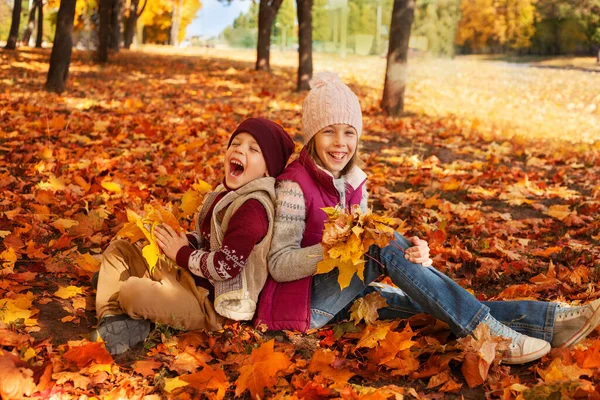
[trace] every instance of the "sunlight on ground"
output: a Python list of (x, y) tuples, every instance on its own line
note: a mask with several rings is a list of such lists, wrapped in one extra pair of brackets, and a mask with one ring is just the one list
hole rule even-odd
[[(592, 65), (591, 59), (573, 59), (570, 65), (566, 59), (539, 62), (540, 67), (496, 61), (486, 61), (471, 57), (460, 57), (454, 60), (418, 58), (410, 59), (409, 79), (407, 88), (406, 111), (440, 117), (452, 114), (473, 124), (480, 130), (492, 132), (506, 137), (521, 136), (537, 139), (558, 139), (581, 143), (589, 143), (600, 138), (600, 89), (600, 72), (549, 68), (543, 66)], [(363, 108), (376, 106), (380, 98), (384, 80), (385, 58), (349, 56), (345, 59), (325, 54), (314, 54), (315, 71), (336, 70), (348, 83), (366, 86), (361, 98)], [(244, 61), (255, 61), (255, 50), (194, 49), (177, 51), (178, 53), (211, 57), (221, 57)], [(277, 67), (297, 67), (298, 53), (273, 50), (271, 63), (277, 73)], [(173, 53), (169, 48), (144, 48), (150, 52)]]

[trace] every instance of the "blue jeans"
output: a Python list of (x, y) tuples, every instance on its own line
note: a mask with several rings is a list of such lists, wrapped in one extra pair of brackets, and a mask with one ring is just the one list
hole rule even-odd
[[(311, 312), (311, 328), (321, 327), (330, 322), (340, 321), (349, 317), (349, 310), (354, 300), (376, 290), (386, 299), (388, 306), (379, 310), (379, 319), (403, 319), (419, 313), (427, 313), (447, 323), (454, 334), (458, 336), (466, 336), (489, 314), (501, 322), (521, 333), (551, 342), (557, 304), (538, 301), (498, 301), (480, 302), (462, 287), (434, 268), (412, 263), (405, 259), (403, 251), (398, 248), (407, 249), (413, 245), (405, 238), (396, 232), (395, 240), (383, 249), (372, 245), (366, 259), (363, 283), (355, 274), (348, 287), (340, 291), (337, 268), (326, 274), (314, 275), (312, 285)], [(386, 285), (367, 286), (381, 275), (388, 275), (399, 289)]]

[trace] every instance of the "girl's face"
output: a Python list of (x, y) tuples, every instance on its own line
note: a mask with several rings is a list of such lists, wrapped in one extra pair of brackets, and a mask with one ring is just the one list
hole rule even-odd
[(321, 129), (315, 136), (315, 149), (322, 166), (330, 172), (336, 178), (340, 177), (341, 172), (351, 159), (356, 151), (358, 136), (356, 129), (350, 125), (344, 124), (334, 124)]
[(235, 136), (226, 151), (224, 160), (226, 185), (231, 189), (235, 190), (254, 180), (268, 175), (266, 163), (260, 147), (252, 135), (244, 132)]

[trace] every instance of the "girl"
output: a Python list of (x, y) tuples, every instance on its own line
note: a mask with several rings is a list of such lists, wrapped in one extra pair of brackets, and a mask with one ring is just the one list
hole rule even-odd
[(206, 197), (196, 220), (196, 231), (193, 235), (177, 234), (169, 225), (155, 230), (158, 244), (169, 259), (176, 262), (181, 268), (160, 260), (152, 277), (148, 274), (148, 267), (139, 245), (120, 240), (113, 242), (103, 254), (99, 275), (96, 303), (99, 326), (92, 336), (96, 340), (99, 336), (104, 340), (107, 350), (112, 354), (119, 354), (145, 339), (150, 330), (151, 321), (191, 330), (198, 329), (219, 330), (225, 318), (250, 321), (253, 317), (259, 293), (267, 277), (266, 260), (272, 237), (275, 193), (274, 189), (275, 177), (281, 173), (294, 149), (293, 141), (281, 126), (267, 119), (251, 118), (242, 122), (231, 136), (224, 158), (225, 177), (222, 184)]
[[(356, 165), (358, 140), (362, 131), (362, 116), (358, 99), (335, 73), (319, 73), (312, 79), (310, 91), (303, 104), (303, 134), (306, 144), (297, 160), (290, 164), (278, 179), (274, 237), (269, 255), (269, 271), (273, 279), (268, 281), (261, 295), (256, 324), (264, 324), (271, 329), (294, 329), (303, 331), (346, 318), (350, 307), (355, 298), (377, 290), (387, 299), (388, 307), (379, 311), (380, 318), (406, 318), (423, 311), (449, 324), (452, 332), (458, 336), (468, 335), (481, 323), (488, 324), (492, 334), (512, 339), (512, 343), (503, 360), (509, 364), (520, 364), (538, 359), (550, 351), (551, 346), (568, 346), (581, 340), (600, 323), (600, 299), (581, 307), (560, 307), (556, 304), (532, 301), (489, 302), (481, 303), (460, 286), (427, 263), (421, 265), (423, 258), (428, 260), (428, 250), (418, 246), (412, 247), (408, 240), (396, 233), (394, 243), (382, 248), (372, 246), (368, 254), (363, 281), (354, 275), (349, 286), (340, 291), (337, 270), (314, 276), (319, 261), (323, 259), (321, 241), (326, 214), (320, 208), (338, 205), (346, 208), (358, 203), (365, 212), (367, 207), (366, 174)], [(383, 285), (367, 286), (385, 273), (401, 290)]]

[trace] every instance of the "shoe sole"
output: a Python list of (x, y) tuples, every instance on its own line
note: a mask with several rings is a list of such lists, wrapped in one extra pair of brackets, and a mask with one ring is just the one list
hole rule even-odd
[(551, 348), (550, 343), (547, 343), (543, 348), (535, 352), (520, 356), (517, 357), (503, 358), (501, 363), (510, 365), (523, 364), (533, 361), (537, 360), (550, 352)]
[(115, 321), (109, 324), (100, 327), (92, 333), (92, 340), (98, 341), (99, 336), (105, 342), (105, 346), (111, 355), (116, 355), (121, 354), (145, 340), (149, 334), (151, 325), (149, 321), (141, 320), (130, 320)]
[(559, 348), (563, 348), (571, 346), (578, 343), (590, 334), (600, 323), (600, 308), (597, 308), (590, 318), (587, 323), (568, 340), (566, 342), (559, 346)]

